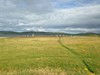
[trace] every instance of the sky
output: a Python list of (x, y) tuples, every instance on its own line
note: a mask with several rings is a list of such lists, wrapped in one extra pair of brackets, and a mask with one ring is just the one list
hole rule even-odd
[(34, 31), (51, 32), (58, 32), (75, 33), (84, 33), (89, 32), (96, 33), (100, 33), (100, 0), (0, 0), (0, 31), (15, 31), (19, 32), (30, 31)]

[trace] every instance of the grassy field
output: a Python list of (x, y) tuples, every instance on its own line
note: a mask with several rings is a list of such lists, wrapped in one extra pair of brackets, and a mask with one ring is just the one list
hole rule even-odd
[(79, 36), (81, 37), (61, 37), (63, 38), (55, 37), (37, 37), (17, 38), (19, 37), (13, 38), (0, 38), (0, 75), (100, 75), (100, 37), (83, 37)]

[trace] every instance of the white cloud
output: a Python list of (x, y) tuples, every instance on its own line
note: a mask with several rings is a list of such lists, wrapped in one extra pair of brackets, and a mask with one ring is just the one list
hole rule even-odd
[[(78, 27), (77, 26), (80, 28), (81, 27), (89, 28), (87, 27), (93, 27), (94, 25), (100, 24), (100, 18), (97, 18), (97, 16), (100, 16), (100, 11), (99, 13), (100, 5), (96, 5), (98, 6), (83, 7), (81, 7), (70, 9), (56, 9), (54, 12), (43, 15), (40, 15), (39, 22), (38, 20), (33, 22), (36, 24), (38, 23), (38, 25), (46, 27), (60, 27), (58, 26), (63, 27), (76, 27), (74, 26)], [(100, 25), (96, 26), (98, 27)], [(32, 20), (32, 17), (31, 18)], [(33, 18), (34, 20), (34, 17)]]
[[(0, 30), (4, 30), (21, 31), (48, 31), (71, 32), (99, 32), (98, 27), (100, 30), (100, 5), (97, 4), (97, 0), (92, 2), (93, 3), (87, 3), (85, 6), (84, 2), (82, 3), (83, 0), (79, 1), (80, 2), (73, 0), (4, 0), (0, 0)], [(55, 7), (54, 3), (59, 4), (61, 4), (58, 2), (63, 2), (61, 3), (68, 2), (74, 2), (81, 6), (77, 7), (71, 8), (63, 8)], [(91, 28), (93, 29), (88, 29)]]

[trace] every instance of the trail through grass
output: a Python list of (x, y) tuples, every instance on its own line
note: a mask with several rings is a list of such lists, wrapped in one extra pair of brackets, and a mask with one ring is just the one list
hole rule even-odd
[(91, 65), (89, 64), (84, 60), (83, 61), (83, 57), (81, 56), (79, 56), (79, 54), (73, 51), (75, 50), (71, 49), (63, 44), (61, 40), (62, 36), (61, 38), (60, 36), (58, 41), (60, 45), (68, 50), (73, 54), (74, 54), (76, 58), (77, 58), (85, 65), (89, 72), (94, 73), (94, 71)]
[(72, 53), (78, 57), (76, 58), (78, 58), (84, 63), (87, 68), (91, 73), (89, 73), (94, 75), (94, 73), (97, 75), (99, 75), (100, 74), (99, 69), (100, 71), (100, 63), (99, 65), (100, 61), (100, 58), (99, 60), (100, 54), (99, 56), (100, 50), (100, 44), (99, 46), (100, 42), (100, 38), (96, 37), (74, 37), (66, 38), (62, 37), (64, 38), (60, 39), (62, 41), (59, 41), (63, 44), (61, 45), (67, 49), (65, 50), (68, 50)]
[[(88, 74), (92, 75), (93, 74), (89, 72), (85, 63), (87, 63), (90, 65), (92, 65), (93, 69), (95, 69), (96, 70), (92, 70), (97, 74), (95, 75), (99, 75), (99, 56), (99, 46), (100, 42), (97, 41), (100, 40), (98, 36), (97, 40), (93, 41), (92, 36), (91, 39), (87, 37), (86, 38), (84, 37), (64, 37), (60, 39), (62, 40), (58, 42), (59, 38), (57, 37), (29, 37), (26, 38), (0, 38), (0, 75), (42, 75), (40, 74), (45, 75), (90, 75)], [(96, 47), (92, 48), (94, 50), (88, 50), (91, 48), (91, 44)], [(59, 42), (62, 42), (62, 45), (66, 46), (68, 49), (67, 49), (63, 47)], [(84, 65), (82, 61), (82, 60), (85, 60)], [(71, 49), (73, 50), (68, 50), (69, 48)], [(85, 43), (84, 40), (87, 40)], [(96, 45), (93, 44), (95, 43)], [(98, 58), (97, 56), (98, 54)], [(84, 50), (85, 49), (87, 50)]]

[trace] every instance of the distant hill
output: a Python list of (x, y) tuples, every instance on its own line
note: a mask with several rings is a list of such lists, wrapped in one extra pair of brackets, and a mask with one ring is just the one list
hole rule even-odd
[(0, 37), (8, 37), (21, 36), (35, 36), (33, 35), (38, 36), (51, 36), (64, 35), (69, 35), (71, 34), (63, 33), (51, 32), (37, 32), (33, 31), (27, 32), (19, 32), (7, 31), (0, 31)]
[(55, 32), (37, 32), (33, 31), (27, 32), (20, 32), (6, 31), (0, 31), (0, 37), (10, 37), (23, 36), (35, 36), (33, 35), (38, 36), (58, 36), (56, 35), (62, 36), (60, 35), (65, 36), (63, 35), (70, 36), (91, 36), (100, 35), (100, 34), (92, 33), (86, 33), (72, 34), (65, 33)]
[(87, 32), (89, 33), (80, 33), (75, 35), (84, 36), (100, 36), (99, 32), (98, 34), (96, 33), (91, 33)]

